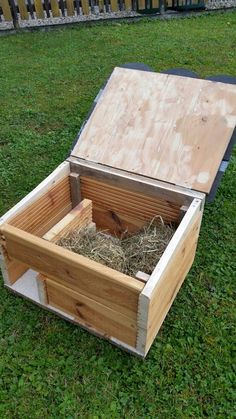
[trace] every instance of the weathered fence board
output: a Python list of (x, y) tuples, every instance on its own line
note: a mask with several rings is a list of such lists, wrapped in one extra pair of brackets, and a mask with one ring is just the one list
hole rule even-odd
[(60, 12), (58, 4), (58, 1), (56, 0), (51, 0), (51, 9), (53, 17), (60, 17)]
[(4, 18), (6, 21), (10, 21), (12, 20), (12, 16), (8, 0), (0, 0), (0, 6), (2, 9)]
[(73, 0), (66, 0), (67, 14), (69, 16), (73, 16), (74, 14), (74, 4)]
[(30, 19), (29, 18), (29, 14), (25, 3), (25, 0), (17, 0), (17, 2), (18, 6), (21, 19), (26, 20)]
[(36, 16), (38, 19), (43, 19), (45, 17), (42, 1), (40, 0), (34, 0), (34, 4), (35, 8)]

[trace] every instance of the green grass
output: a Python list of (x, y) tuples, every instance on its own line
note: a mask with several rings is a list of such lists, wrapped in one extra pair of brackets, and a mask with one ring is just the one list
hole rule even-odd
[[(5, 290), (1, 281), (0, 304), (0, 418), (106, 418), (234, 418), (233, 395), (234, 372), (233, 367), (233, 323), (235, 319), (233, 287), (235, 272), (235, 233), (236, 229), (235, 198), (236, 184), (235, 180), (236, 160), (234, 156), (224, 177), (215, 202), (206, 206), (196, 259), (193, 267), (175, 301), (145, 361), (136, 358), (124, 352), (20, 298), (16, 297)], [(48, 32), (24, 33), (0, 39), (0, 214), (4, 213), (52, 171), (66, 156), (93, 99), (115, 65), (131, 61), (145, 62), (158, 71), (171, 67), (185, 67), (196, 71), (202, 76), (220, 73), (235, 74), (236, 28), (236, 12), (174, 21), (148, 21), (132, 24), (121, 23), (60, 29)]]

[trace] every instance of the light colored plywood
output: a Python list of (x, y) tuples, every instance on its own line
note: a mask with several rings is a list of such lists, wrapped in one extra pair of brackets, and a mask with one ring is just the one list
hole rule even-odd
[(91, 116), (86, 124), (72, 153), (73, 156), (160, 180), (170, 183), (208, 193), (211, 188), (219, 166), (231, 137), (236, 123), (236, 86), (215, 82), (171, 75), (120, 68), (115, 68)]
[(83, 228), (92, 222), (92, 201), (85, 199), (75, 207), (61, 220), (48, 231), (43, 237), (43, 239), (56, 243), (61, 237), (66, 236), (71, 230)]
[(6, 251), (10, 257), (14, 258), (28, 265), (33, 269), (41, 273), (54, 280), (62, 285), (67, 286), (82, 294), (99, 302), (116, 311), (120, 311), (124, 314), (132, 318), (136, 318), (138, 301), (139, 295), (143, 288), (143, 284), (139, 281), (84, 257), (68, 250), (18, 229), (8, 224), (4, 224), (1, 229), (1, 234), (5, 237), (6, 243)]
[(140, 296), (139, 304), (137, 350), (147, 353), (171, 306), (193, 262), (195, 254), (202, 217), (201, 203), (199, 200), (195, 200), (189, 209), (163, 255), (152, 274), (148, 282)]
[(132, 346), (135, 346), (136, 340), (136, 332), (137, 326), (135, 320), (130, 318), (119, 312), (113, 310), (79, 293), (74, 291), (67, 287), (58, 284), (51, 280), (46, 279), (46, 283), (48, 300), (50, 305), (60, 309), (61, 310), (74, 316), (75, 319), (86, 326), (94, 328), (107, 337), (114, 337)]

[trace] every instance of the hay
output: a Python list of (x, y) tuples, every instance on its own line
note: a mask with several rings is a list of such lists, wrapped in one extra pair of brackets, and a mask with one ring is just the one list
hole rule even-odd
[(107, 231), (96, 231), (90, 228), (85, 228), (74, 231), (59, 240), (57, 244), (74, 252), (90, 258), (95, 261), (131, 276), (135, 276), (138, 271), (142, 271), (148, 274), (151, 274), (167, 246), (175, 231), (174, 227), (168, 224), (165, 224), (160, 216), (154, 218), (151, 222), (135, 233), (131, 234), (127, 232), (120, 238), (109, 235)]

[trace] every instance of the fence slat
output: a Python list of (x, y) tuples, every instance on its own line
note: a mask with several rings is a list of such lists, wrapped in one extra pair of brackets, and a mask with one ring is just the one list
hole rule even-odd
[(9, 0), (0, 0), (0, 7), (2, 8), (4, 19), (7, 21), (11, 21), (12, 19), (12, 17), (10, 7), (8, 1)]
[(81, 2), (83, 14), (88, 15), (89, 13), (89, 4), (88, 0), (81, 0)]
[(53, 17), (60, 17), (60, 12), (58, 4), (58, 1), (56, 0), (51, 0), (51, 9)]
[(119, 9), (118, 8), (118, 4), (117, 0), (110, 0), (111, 7), (111, 11), (114, 12), (118, 11)]
[(145, 8), (145, 0), (138, 0), (138, 9), (140, 10), (144, 10)]
[(42, 2), (41, 0), (34, 0), (35, 11), (36, 13), (37, 18), (42, 19), (44, 19), (45, 18), (44, 11), (43, 7)]
[(132, 0), (126, 0), (124, 1), (125, 5), (125, 10), (131, 10), (132, 8)]
[(22, 20), (28, 20), (29, 18), (29, 16), (25, 2), (25, 0), (17, 0), (17, 2), (19, 10), (20, 16)]
[(74, 4), (73, 0), (66, 0), (67, 14), (69, 16), (73, 16), (74, 14)]
[(152, 8), (156, 8), (154, 9), (159, 8), (159, 0), (152, 0)]
[(103, 12), (104, 10), (104, 0), (98, 0), (99, 12)]

